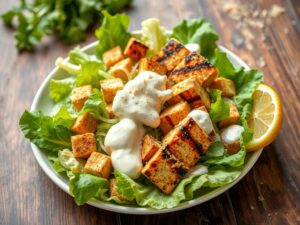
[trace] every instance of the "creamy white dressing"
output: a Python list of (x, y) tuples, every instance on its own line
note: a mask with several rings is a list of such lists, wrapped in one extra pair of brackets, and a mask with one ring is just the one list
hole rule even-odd
[(208, 135), (213, 131), (213, 125), (210, 117), (208, 113), (204, 111), (197, 109), (189, 113), (188, 116), (192, 118)]
[(194, 51), (199, 52), (200, 51), (200, 47), (199, 44), (193, 43), (189, 43), (184, 46), (190, 51), (193, 52)]
[(244, 128), (242, 126), (238, 125), (230, 125), (221, 131), (221, 137), (222, 141), (228, 144), (232, 144), (240, 140), (240, 137), (244, 130)]
[(112, 163), (114, 168), (126, 174), (132, 178), (135, 179), (139, 177), (142, 169), (141, 150), (141, 144), (145, 131), (142, 124), (155, 128), (159, 126), (160, 122), (159, 114), (163, 103), (171, 97), (172, 93), (170, 89), (166, 89), (166, 76), (162, 76), (150, 71), (146, 71), (141, 73), (134, 79), (128, 82), (125, 86), (123, 90), (118, 91), (114, 99), (112, 109), (114, 114), (120, 118), (120, 122), (114, 125), (108, 132), (105, 139), (105, 148), (107, 153), (111, 155)]

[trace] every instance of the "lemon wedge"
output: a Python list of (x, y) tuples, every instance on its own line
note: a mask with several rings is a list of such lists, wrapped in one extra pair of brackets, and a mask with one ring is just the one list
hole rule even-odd
[(252, 112), (248, 119), (248, 124), (250, 128), (253, 132), (253, 138), (247, 145), (247, 151), (255, 151), (260, 149), (268, 145), (276, 138), (280, 131), (283, 120), (283, 113), (282, 104), (280, 99), (277, 93), (270, 87), (264, 84), (260, 84), (255, 91), (253, 95), (253, 107)]

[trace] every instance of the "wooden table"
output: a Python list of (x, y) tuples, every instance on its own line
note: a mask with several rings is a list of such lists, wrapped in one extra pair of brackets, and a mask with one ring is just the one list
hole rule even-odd
[[(1, 148), (0, 177), (0, 224), (16, 225), (21, 224), (132, 224), (240, 224), (300, 224), (300, 146), (300, 105), (299, 101), (300, 95), (300, 62), (300, 2), (296, 0), (277, 0), (243, 1), (238, 1), (240, 6), (245, 6), (254, 18), (256, 9), (260, 12), (264, 9), (269, 10), (272, 4), (277, 3), (285, 8), (286, 12), (268, 21), (262, 29), (252, 24), (248, 30), (254, 36), (249, 40), (249, 33), (241, 28), (239, 20), (233, 19), (232, 12), (233, 8), (229, 5), (225, 6), (218, 0), (202, 1), (191, 0), (187, 1), (173, 0), (157, 1), (135, 0), (133, 6), (126, 11), (132, 18), (131, 30), (139, 29), (141, 20), (150, 17), (158, 17), (163, 25), (170, 28), (182, 19), (202, 16), (213, 23), (220, 35), (220, 43), (236, 53), (253, 67), (261, 67), (265, 75), (265, 82), (275, 88), (279, 93), (283, 101), (285, 118), (282, 130), (277, 140), (265, 149), (255, 166), (244, 179), (227, 192), (204, 204), (179, 212), (161, 215), (147, 216), (124, 215), (101, 210), (87, 205), (79, 207), (74, 203), (73, 199), (56, 186), (44, 173), (38, 165), (31, 151), (29, 143), (23, 136), (18, 126), (18, 120), (24, 109), (29, 108), (36, 92), (49, 71), (53, 68), (55, 59), (60, 56), (65, 56), (73, 46), (65, 46), (55, 38), (47, 38), (35, 52), (18, 54), (14, 46), (14, 41), (12, 37), (12, 31), (0, 24), (0, 48), (1, 52), (0, 67), (0, 144)], [(0, 13), (17, 4), (17, 0), (0, 2)], [(82, 46), (95, 40), (92, 32)]]

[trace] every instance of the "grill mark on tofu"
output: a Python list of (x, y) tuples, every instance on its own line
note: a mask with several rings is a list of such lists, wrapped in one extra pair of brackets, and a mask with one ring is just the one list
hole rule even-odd
[(212, 68), (213, 66), (206, 60), (204, 61), (199, 64), (192, 66), (187, 66), (180, 69), (174, 70), (170, 73), (170, 76), (175, 75), (182, 74), (190, 72), (199, 70), (207, 68)]
[[(182, 137), (190, 141), (188, 141), (188, 142), (191, 147), (192, 148), (196, 148), (199, 153), (202, 152), (202, 145), (200, 144), (196, 144), (198, 143), (194, 140), (189, 132), (189, 130), (185, 127), (184, 126), (180, 129), (181, 131)], [(190, 127), (193, 125), (189, 123), (188, 126)], [(200, 151), (199, 152), (199, 147), (201, 147)]]
[(157, 62), (162, 63), (177, 52), (181, 50), (184, 46), (181, 44), (180, 43), (176, 44), (177, 43), (173, 40), (170, 40), (167, 45), (163, 48), (164, 56), (161, 57), (156, 59)]
[(165, 118), (168, 124), (172, 127), (174, 127), (175, 126), (170, 117), (168, 116), (165, 117)]

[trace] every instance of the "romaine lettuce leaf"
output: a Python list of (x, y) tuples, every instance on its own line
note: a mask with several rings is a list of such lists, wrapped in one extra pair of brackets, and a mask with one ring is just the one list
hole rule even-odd
[(103, 79), (103, 78), (99, 73), (100, 70), (105, 70), (105, 66), (103, 62), (92, 61), (88, 61), (81, 64), (81, 68), (79, 73), (77, 76), (76, 81), (76, 85), (79, 86), (90, 84), (91, 84), (95, 87), (100, 87), (99, 80)]
[(167, 37), (166, 32), (164, 27), (160, 26), (159, 21), (157, 18), (151, 18), (146, 20), (141, 23), (142, 29), (142, 41), (149, 47), (148, 54), (153, 55), (157, 53), (164, 45), (167, 41)]
[(212, 101), (211, 107), (209, 111), (209, 115), (210, 115), (212, 121), (215, 122), (215, 123), (220, 121), (229, 117), (229, 104), (223, 101), (221, 94), (222, 92), (219, 90), (211, 90), (210, 93), (211, 98), (213, 102)]
[(64, 98), (69, 95), (72, 90), (73, 86), (74, 88), (75, 81), (73, 77), (70, 77), (65, 79), (59, 80), (51, 79), (50, 84), (50, 99), (55, 102), (59, 102), (60, 101)]
[(102, 11), (102, 13), (104, 17), (103, 22), (99, 29), (97, 30), (96, 31), (96, 35), (99, 41), (99, 43), (97, 47), (97, 54), (99, 58), (102, 58), (103, 53), (107, 50), (117, 46), (119, 46), (123, 49), (124, 49), (131, 35), (128, 31), (128, 27), (130, 22), (130, 17), (125, 14), (117, 14), (113, 16), (111, 15), (106, 11)]
[(53, 117), (54, 126), (57, 125), (62, 125), (68, 128), (70, 128), (73, 124), (75, 120), (75, 118), (71, 116), (66, 105), (62, 104), (60, 108), (56, 114)]

